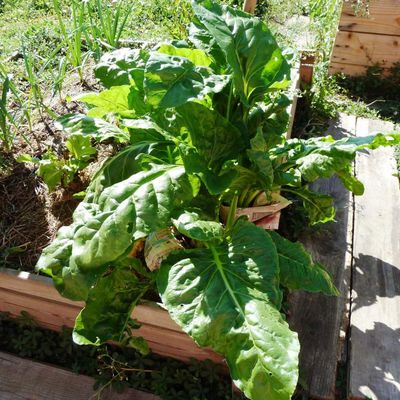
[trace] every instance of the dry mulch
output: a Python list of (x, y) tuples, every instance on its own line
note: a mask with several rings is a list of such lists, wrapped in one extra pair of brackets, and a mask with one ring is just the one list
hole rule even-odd
[(0, 178), (0, 265), (25, 270), (32, 270), (42, 250), (54, 237), (60, 226), (70, 223), (72, 213), (79, 202), (73, 198), (65, 201), (58, 191), (50, 195), (46, 186), (36, 174), (33, 168), (24, 164), (16, 164), (9, 175)]
[[(7, 267), (29, 271), (33, 270), (42, 251), (52, 240), (61, 226), (71, 224), (72, 214), (80, 200), (73, 199), (73, 194), (85, 190), (93, 174), (101, 162), (115, 151), (112, 146), (101, 145), (97, 146), (98, 150), (97, 159), (85, 170), (80, 173), (68, 188), (58, 188), (54, 193), (49, 193), (48, 188), (35, 173), (36, 167), (25, 163), (18, 163), (14, 160), (21, 154), (26, 153), (39, 157), (50, 147), (60, 157), (66, 157), (66, 150), (64, 144), (66, 139), (63, 133), (57, 130), (52, 119), (47, 116), (45, 120), (37, 119), (32, 132), (23, 132), (30, 140), (29, 146), (22, 138), (15, 143), (12, 153), (5, 153), (0, 151), (0, 267)], [(80, 105), (74, 102), (70, 103), (57, 101), (53, 98), (49, 105), (59, 115), (83, 111)], [(65, 91), (72, 96), (87, 90), (95, 91), (99, 88), (92, 82), (90, 87), (81, 87), (74, 78)]]

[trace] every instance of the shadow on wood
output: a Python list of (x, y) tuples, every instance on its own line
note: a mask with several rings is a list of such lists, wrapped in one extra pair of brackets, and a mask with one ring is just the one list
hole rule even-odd
[[(343, 186), (337, 177), (329, 179), (320, 180), (313, 184), (312, 190), (332, 195), (337, 210), (336, 215), (336, 221), (322, 226), (318, 231), (302, 237), (301, 241), (312, 255), (314, 260), (324, 265), (330, 273), (336, 286), (341, 294), (339, 297), (329, 297), (324, 295), (299, 292), (292, 293), (289, 297), (289, 323), (292, 329), (298, 332), (301, 346), (300, 359), (300, 378), (299, 382), (311, 398), (324, 399), (330, 400), (335, 398), (335, 386), (337, 363), (341, 355), (345, 336), (341, 329), (346, 329), (344, 319), (349, 296), (350, 280), (353, 210), (353, 197)], [(341, 114), (339, 121), (333, 121), (327, 132), (337, 139), (355, 134), (356, 118)]]
[[(391, 400), (400, 399), (400, 371), (399, 364), (400, 360), (396, 360), (393, 353), (393, 343), (400, 347), (400, 329), (393, 329), (384, 323), (378, 322), (374, 322), (370, 328), (363, 331), (356, 327), (352, 327), (351, 331), (351, 335), (357, 338), (357, 341), (363, 345), (366, 350), (373, 347), (374, 351), (365, 351), (360, 355), (367, 370), (374, 369), (374, 374), (369, 377), (368, 381), (365, 381), (365, 370), (358, 368), (351, 371), (353, 383), (353, 392), (349, 393), (349, 400), (363, 400), (367, 399), (376, 400)], [(376, 341), (377, 336), (383, 340)], [(376, 354), (382, 355), (376, 358)], [(359, 385), (354, 383), (359, 381)]]
[[(384, 298), (393, 299), (398, 296), (400, 296), (400, 269), (397, 267), (375, 257), (369, 255), (359, 254), (359, 256), (353, 260), (352, 278), (357, 287), (368, 289), (363, 291), (363, 293), (353, 293), (357, 295), (352, 297), (352, 312), (354, 312), (361, 308), (372, 306), (377, 303), (378, 299), (384, 297)], [(376, 273), (371, 276), (371, 271), (376, 270)]]

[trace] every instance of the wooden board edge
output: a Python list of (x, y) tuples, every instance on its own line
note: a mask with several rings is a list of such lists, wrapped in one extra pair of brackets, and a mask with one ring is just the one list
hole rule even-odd
[(393, 35), (382, 35), (370, 33), (339, 31), (336, 36), (330, 59), (330, 65), (335, 64), (354, 65), (367, 67), (379, 65), (383, 68), (389, 69), (399, 60), (398, 53), (400, 37)]
[(314, 70), (315, 60), (316, 57), (314, 52), (312, 51), (305, 51), (305, 50), (300, 53), (300, 65), (299, 69), (300, 79), (300, 84), (311, 84), (312, 82)]
[[(0, 352), (0, 362), (2, 365), (2, 370), (8, 370), (13, 383), (8, 388), (9, 380), (0, 389), (0, 399), (3, 399), (2, 393), (5, 394), (5, 398), (26, 399), (29, 391), (29, 399), (43, 399), (47, 389), (51, 386), (52, 390), (46, 395), (46, 399), (64, 399), (71, 398), (67, 383), (72, 384), (75, 395), (79, 395), (79, 399), (86, 398), (97, 398), (95, 388), (94, 390), (95, 379), (87, 375), (78, 374), (68, 369), (52, 364), (19, 357), (15, 355), (4, 352)], [(111, 390), (103, 393), (102, 398), (111, 399), (125, 399), (129, 398), (139, 400), (159, 400), (160, 398), (156, 395), (131, 388), (127, 388), (124, 392), (120, 394)], [(26, 371), (24, 377), (27, 381), (23, 380), (19, 381), (19, 373)], [(43, 388), (41, 384), (44, 379), (47, 385)], [(4, 378), (3, 374), (0, 379)]]
[(297, 107), (298, 96), (298, 92), (300, 89), (301, 82), (300, 75), (300, 66), (298, 63), (293, 70), (291, 78), (292, 82), (291, 90), (294, 92), (291, 104), (288, 109), (289, 119), (289, 121), (286, 135), (286, 139), (290, 139), (292, 135), (293, 125), (294, 125), (295, 115)]
[[(71, 306), (80, 309), (84, 306), (84, 302), (72, 301), (60, 295), (53, 286), (52, 279), (47, 277), (38, 275), (31, 273), (18, 271), (6, 268), (0, 268), (0, 290), (11, 291), (15, 293), (19, 293), (25, 297), (39, 298), (47, 301)], [(144, 301), (137, 306), (137, 310), (133, 315), (134, 318), (139, 318), (144, 323), (152, 325), (157, 325), (163, 321), (162, 327), (177, 331), (181, 331), (180, 327), (169, 317), (168, 311), (163, 308), (157, 303), (148, 301)], [(152, 317), (156, 313), (156, 318)]]
[[(362, 117), (358, 117), (356, 127), (356, 137), (362, 137), (372, 135), (379, 133), (387, 133), (396, 130), (396, 125), (389, 121), (383, 121), (379, 119), (374, 119)], [(352, 387), (352, 381), (351, 377), (352, 369), (352, 356), (357, 353), (353, 351), (352, 344), (354, 344), (354, 337), (352, 342), (351, 331), (353, 326), (352, 323), (352, 313), (354, 304), (350, 304), (350, 318), (349, 320), (350, 336), (348, 343), (349, 347), (349, 354), (347, 370), (347, 400), (361, 400), (370, 399), (369, 395), (360, 394), (360, 390), (361, 386), (359, 384)], [(388, 392), (382, 397), (382, 393), (372, 391), (372, 395), (374, 399), (389, 399), (388, 394), (392, 400), (392, 398)], [(357, 256), (357, 247), (353, 246), (352, 257), (353, 261)], [(370, 374), (365, 374), (366, 379), (365, 382), (374, 378)], [(355, 172), (358, 173), (357, 164), (358, 158), (355, 159)], [(356, 205), (356, 196), (355, 199), (354, 206), (355, 212), (355, 216), (357, 215)], [(392, 379), (383, 379), (388, 383)], [(354, 272), (354, 266), (352, 266), (352, 275)], [(384, 339), (383, 337), (379, 338), (379, 342)], [(380, 125), (380, 127), (376, 129), (375, 125)], [(355, 219), (354, 224), (357, 225), (357, 219)], [(361, 220), (361, 217), (356, 217), (360, 220)], [(352, 291), (356, 289), (352, 287)], [(378, 370), (380, 368), (374, 367)], [(383, 371), (387, 371), (384, 368)]]
[[(82, 307), (82, 302), (73, 302), (64, 298), (56, 292), (58, 297), (56, 301), (50, 288), (54, 290), (51, 278), (41, 276), (39, 280), (35, 274), (25, 273), (21, 275), (19, 271), (7, 269), (0, 269), (0, 311), (11, 311), (11, 315), (16, 316), (25, 309), (38, 319), (39, 326), (60, 332), (63, 326), (71, 327), (73, 320), (70, 315), (79, 312)], [(176, 358), (182, 361), (188, 361), (192, 358), (203, 360), (209, 359), (218, 363), (223, 363), (223, 358), (209, 348), (204, 349), (198, 346), (170, 317), (167, 311), (156, 303), (146, 301), (136, 307), (131, 317), (138, 319), (142, 326), (137, 333), (141, 336), (141, 331), (155, 353), (166, 356)], [(35, 294), (31, 295), (25, 290), (28, 282), (30, 287), (35, 286)], [(17, 295), (19, 299), (18, 304), (13, 304), (12, 298)], [(7, 283), (11, 282), (11, 289), (7, 288)], [(51, 306), (46, 308), (42, 305), (49, 305), (50, 302)]]

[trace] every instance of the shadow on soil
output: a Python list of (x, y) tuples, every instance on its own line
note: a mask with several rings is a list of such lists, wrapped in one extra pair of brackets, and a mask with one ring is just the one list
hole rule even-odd
[(49, 195), (46, 187), (33, 170), (24, 164), (14, 163), (9, 173), (0, 177), (0, 267), (8, 267), (31, 271), (36, 263), (42, 250), (52, 239), (55, 233), (61, 225), (70, 223), (71, 215), (77, 204), (76, 200), (70, 200), (56, 199), (56, 195)]

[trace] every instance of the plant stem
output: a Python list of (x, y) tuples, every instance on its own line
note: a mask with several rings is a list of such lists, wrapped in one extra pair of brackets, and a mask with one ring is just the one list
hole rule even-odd
[(250, 189), (249, 185), (248, 187), (245, 188), (240, 195), (238, 202), (238, 205), (241, 207), (245, 207), (245, 200)]
[(167, 146), (167, 148), (168, 160), (170, 164), (174, 164), (174, 159), (170, 146)]
[(246, 198), (244, 200), (244, 207), (250, 207), (253, 202), (260, 193), (262, 193), (262, 191), (260, 190), (258, 190), (247, 194)]
[(228, 100), (226, 116), (226, 119), (229, 120), (230, 118), (231, 106), (233, 94), (233, 82), (231, 82), (229, 95)]
[(239, 194), (235, 194), (232, 199), (230, 207), (226, 224), (226, 229), (229, 231), (232, 227), (235, 221), (236, 217), (236, 213), (239, 196), (237, 195)]

